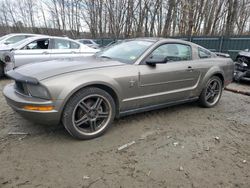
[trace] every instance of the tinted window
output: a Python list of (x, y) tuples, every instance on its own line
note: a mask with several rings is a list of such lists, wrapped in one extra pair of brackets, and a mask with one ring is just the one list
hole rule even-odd
[(80, 45), (74, 42), (71, 42), (71, 49), (79, 49), (80, 47)]
[(42, 39), (44, 40), (40, 40), (34, 41), (30, 43), (24, 47), (23, 48), (24, 50), (28, 50), (43, 49), (48, 49), (49, 47), (49, 39)]
[(70, 43), (72, 43), (70, 41), (61, 39), (55, 39), (54, 42), (54, 49), (70, 49), (71, 47)]
[(14, 36), (12, 37), (11, 37), (4, 42), (8, 44), (13, 44), (22, 40), (26, 38), (25, 36)]
[(204, 49), (200, 48), (198, 48), (198, 53), (200, 58), (210, 58), (211, 57), (211, 53), (208, 51)]
[(159, 46), (156, 50), (155, 49), (151, 55), (152, 58), (156, 58), (167, 59), (167, 61), (180, 61), (191, 60), (192, 58), (192, 56), (191, 47), (187, 45), (181, 44), (166, 44)]

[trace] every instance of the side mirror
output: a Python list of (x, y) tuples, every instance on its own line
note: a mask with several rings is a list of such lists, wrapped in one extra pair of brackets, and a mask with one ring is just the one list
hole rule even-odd
[(149, 57), (146, 61), (146, 65), (147, 64), (151, 66), (156, 66), (156, 64), (165, 64), (168, 60), (166, 57), (158, 56), (151, 57), (153, 56)]
[(249, 49), (245, 49), (244, 51), (247, 52), (249, 52)]
[(6, 41), (7, 42), (4, 42), (5, 45), (9, 45), (10, 43)]

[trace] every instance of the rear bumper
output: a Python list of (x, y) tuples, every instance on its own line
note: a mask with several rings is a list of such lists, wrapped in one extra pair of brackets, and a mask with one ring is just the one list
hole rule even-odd
[(17, 112), (22, 116), (27, 119), (40, 124), (58, 124), (60, 121), (60, 115), (59, 111), (55, 110), (47, 111), (40, 111), (28, 110), (24, 109), (24, 106), (30, 105), (41, 106), (49, 106), (47, 105), (55, 106), (56, 102), (52, 101), (45, 100), (27, 96), (24, 96), (17, 93), (16, 92), (14, 88), (14, 84), (9, 84), (4, 88), (3, 93), (9, 106), (10, 106)]

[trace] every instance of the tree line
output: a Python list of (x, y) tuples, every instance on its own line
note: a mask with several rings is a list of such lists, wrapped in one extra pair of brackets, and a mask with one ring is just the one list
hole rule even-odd
[(12, 32), (30, 32), (57, 35), (68, 35), (75, 38), (85, 35), (89, 37), (96, 38), (110, 37), (115, 38), (146, 37), (154, 36), (159, 37), (178, 36), (183, 35), (192, 36), (205, 35), (209, 36), (216, 35), (239, 35), (250, 34), (250, 0), (154, 0), (2, 0), (0, 3), (0, 34)]

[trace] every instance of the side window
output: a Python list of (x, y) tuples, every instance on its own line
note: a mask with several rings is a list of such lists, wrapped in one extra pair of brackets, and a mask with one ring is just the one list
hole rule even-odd
[(44, 49), (48, 49), (49, 47), (49, 39), (42, 39), (44, 40), (40, 40), (34, 41), (30, 43), (21, 49), (24, 50), (31, 50)]
[(162, 45), (155, 50), (153, 52), (151, 55), (152, 58), (159, 58), (164, 59), (164, 58), (168, 60), (169, 61), (180, 61), (191, 60), (192, 58), (192, 54), (191, 47), (187, 45), (181, 44), (176, 44), (172, 43), (170, 44), (166, 44)]
[(200, 48), (198, 48), (198, 51), (199, 57), (203, 59), (204, 58), (211, 58), (211, 53), (208, 51), (204, 49)]
[(15, 36), (11, 37), (4, 42), (7, 44), (13, 44), (18, 42), (26, 38), (25, 36)]
[(71, 49), (79, 49), (80, 47), (80, 45), (74, 42), (70, 42), (71, 44)]
[(70, 43), (72, 43), (70, 41), (61, 39), (55, 39), (54, 42), (54, 49), (70, 49), (71, 47)]

